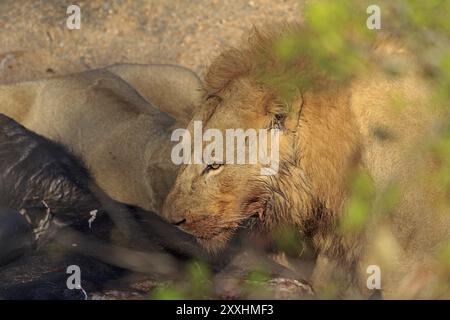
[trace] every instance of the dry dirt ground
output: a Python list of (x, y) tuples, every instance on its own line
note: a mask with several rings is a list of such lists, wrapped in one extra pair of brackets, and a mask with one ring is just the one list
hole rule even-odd
[[(192, 69), (201, 75), (212, 58), (224, 47), (236, 45), (253, 25), (300, 19), (300, 0), (220, 0), (78, 0), (1, 0), (0, 5), (0, 83), (28, 80), (70, 73), (120, 63), (159, 63), (180, 64)], [(66, 26), (66, 9), (71, 4), (78, 4), (81, 10), (81, 30), (69, 30)]]
[[(57, 76), (105, 66), (118, 63), (169, 64), (179, 64), (190, 68), (202, 75), (211, 59), (224, 48), (238, 44), (244, 34), (254, 26), (259, 26), (266, 23), (301, 20), (301, 0), (222, 0), (78, 0), (0, 0), (0, 83), (5, 83)], [(91, 294), (91, 298), (100, 299), (124, 299), (143, 298), (142, 292), (147, 292), (154, 284), (143, 281), (134, 285), (144, 287), (140, 294), (132, 290), (114, 290)], [(81, 30), (69, 30), (66, 26), (66, 8), (72, 4), (78, 4), (81, 9)], [(294, 291), (305, 291), (300, 283), (273, 279), (282, 297), (286, 297)], [(42, 270), (37, 265), (38, 273), (52, 270)], [(21, 273), (21, 269), (15, 269), (15, 274)]]

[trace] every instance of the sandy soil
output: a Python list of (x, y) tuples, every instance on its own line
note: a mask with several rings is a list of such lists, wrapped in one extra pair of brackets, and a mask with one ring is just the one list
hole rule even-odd
[[(180, 64), (191, 68), (201, 75), (212, 58), (224, 47), (236, 45), (245, 33), (254, 25), (258, 26), (268, 23), (300, 19), (300, 0), (233, 0), (229, 1), (209, 0), (85, 0), (74, 1), (58, 0), (1, 0), (0, 5), (0, 83), (28, 80), (65, 74), (104, 66), (116, 63), (161, 63)], [(66, 10), (69, 4), (78, 4), (81, 9), (81, 30), (69, 30), (66, 25)]]

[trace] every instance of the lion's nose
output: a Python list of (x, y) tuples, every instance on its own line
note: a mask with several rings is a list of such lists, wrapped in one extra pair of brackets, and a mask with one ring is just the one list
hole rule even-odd
[(186, 223), (186, 219), (183, 219), (177, 222), (171, 223), (176, 226), (180, 226), (185, 223)]
[(162, 212), (163, 216), (166, 220), (167, 221), (173, 225), (177, 226), (181, 226), (187, 222), (186, 218), (187, 218), (185, 210), (179, 210), (182, 206), (178, 204), (177, 199), (175, 198), (173, 193), (170, 193), (165, 201)]

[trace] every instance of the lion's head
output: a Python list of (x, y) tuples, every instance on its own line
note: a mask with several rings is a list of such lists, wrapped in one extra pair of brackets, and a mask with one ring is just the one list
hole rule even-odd
[[(176, 182), (165, 202), (163, 213), (168, 220), (196, 237), (207, 248), (214, 250), (221, 248), (240, 226), (256, 225), (267, 230), (286, 223), (298, 225), (300, 230), (313, 236), (322, 223), (328, 223), (341, 208), (345, 191), (345, 173), (352, 165), (358, 153), (358, 137), (353, 118), (348, 106), (348, 90), (341, 86), (322, 80), (327, 89), (303, 88), (283, 82), (283, 75), (287, 67), (299, 74), (309, 71), (304, 60), (284, 67), (271, 52), (274, 43), (283, 33), (263, 34), (255, 30), (246, 44), (240, 49), (231, 49), (224, 52), (211, 64), (205, 78), (205, 91), (204, 102), (188, 128), (190, 132), (194, 132), (194, 121), (201, 121), (204, 133), (209, 128), (217, 129), (225, 135), (227, 129), (280, 129), (278, 172), (273, 175), (261, 175), (262, 164), (231, 164), (211, 161), (200, 164), (185, 164), (181, 166)], [(264, 80), (268, 77), (278, 79), (276, 84)]]

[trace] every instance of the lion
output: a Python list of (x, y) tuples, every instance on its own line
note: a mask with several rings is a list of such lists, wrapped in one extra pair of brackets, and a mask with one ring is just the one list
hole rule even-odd
[[(381, 290), (384, 297), (409, 297), (404, 289), (405, 281), (414, 274), (431, 275), (439, 248), (450, 239), (450, 215), (441, 213), (434, 203), (443, 192), (436, 185), (420, 179), (431, 175), (435, 167), (430, 152), (424, 145), (437, 133), (433, 130), (443, 118), (442, 110), (430, 103), (430, 87), (421, 74), (419, 66), (413, 55), (394, 39), (379, 40), (372, 48), (373, 59), (379, 62), (369, 66), (369, 70), (345, 82), (340, 82), (321, 76), (309, 88), (295, 87), (292, 99), (287, 104), (280, 92), (280, 87), (264, 79), (274, 75), (274, 67), (283, 63), (271, 50), (285, 33), (302, 28), (293, 26), (275, 31), (254, 30), (241, 47), (225, 50), (211, 63), (205, 76), (203, 102), (188, 127), (192, 134), (194, 121), (202, 121), (204, 131), (213, 128), (224, 132), (229, 128), (280, 130), (279, 171), (274, 175), (260, 175), (261, 164), (230, 164), (212, 161), (201, 164), (183, 164), (164, 205), (163, 216), (169, 221), (195, 236), (201, 244), (211, 251), (218, 252), (227, 245), (227, 241), (248, 221), (262, 232), (272, 232), (278, 228), (293, 226), (311, 243), (317, 255), (316, 266), (311, 279), (313, 287), (319, 291), (336, 278), (341, 280), (340, 291), (343, 297), (367, 297), (372, 293), (367, 286), (369, 267), (375, 265), (381, 269)], [(339, 231), (339, 224), (345, 213), (350, 195), (351, 181), (358, 172), (367, 173), (375, 188), (375, 199), (380, 198), (395, 183), (399, 195), (395, 209), (388, 215), (373, 215), (362, 232), (345, 234)], [(396, 58), (409, 67), (398, 78), (387, 75), (380, 66), (384, 60)], [(434, 280), (430, 276), (413, 293), (420, 297)], [(309, 72), (307, 60), (296, 64), (294, 71), (298, 74)], [(402, 98), (403, 108), (393, 108), (393, 98)], [(380, 248), (388, 251), (387, 257)]]
[(141, 65), (125, 64), (55, 78), (0, 85), (0, 113), (5, 114), (30, 130), (51, 140), (62, 144), (78, 157), (83, 160), (98, 184), (109, 196), (118, 201), (156, 212), (161, 212), (162, 203), (175, 179), (177, 169), (170, 160), (170, 144), (169, 139), (172, 126), (186, 126), (201, 98), (201, 82), (195, 73), (183, 67), (168, 65)]

